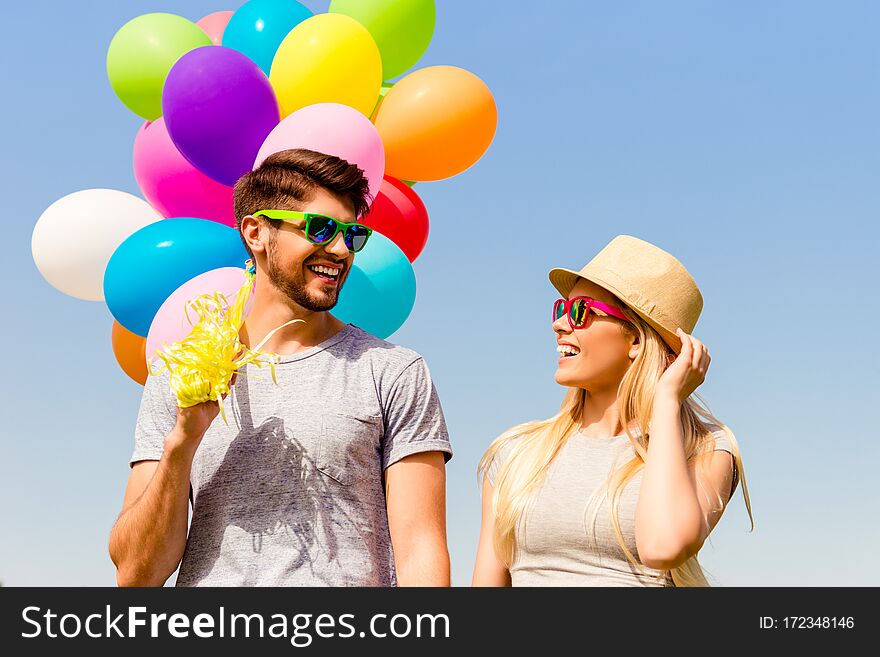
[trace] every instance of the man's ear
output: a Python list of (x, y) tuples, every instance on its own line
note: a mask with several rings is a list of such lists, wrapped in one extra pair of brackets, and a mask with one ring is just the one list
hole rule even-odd
[(240, 232), (242, 236), (252, 253), (263, 252), (266, 250), (260, 235), (262, 223), (255, 217), (248, 215), (241, 220)]

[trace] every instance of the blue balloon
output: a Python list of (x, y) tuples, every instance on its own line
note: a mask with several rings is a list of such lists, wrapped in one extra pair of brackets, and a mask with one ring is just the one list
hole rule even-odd
[(248, 256), (237, 230), (213, 221), (195, 218), (169, 218), (146, 226), (130, 236), (114, 251), (105, 270), (103, 283), (106, 303), (113, 317), (128, 330), (142, 337), (146, 337), (153, 319), (163, 302), (181, 285), (198, 275), (213, 269), (230, 266), (243, 267)]
[(388, 238), (374, 231), (365, 248), (355, 255), (354, 264), (340, 292), (339, 300), (331, 313), (341, 320), (354, 324), (366, 331), (384, 339), (399, 329), (411, 313), (416, 297), (416, 278), (411, 264), (402, 250)]
[(276, 51), (289, 32), (301, 22), (313, 16), (313, 12), (295, 0), (250, 0), (238, 9), (231, 17), (223, 33), (222, 45), (242, 52), (257, 64), (268, 76)]

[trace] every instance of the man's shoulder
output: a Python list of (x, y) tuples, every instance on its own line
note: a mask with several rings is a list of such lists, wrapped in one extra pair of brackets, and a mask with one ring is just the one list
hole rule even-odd
[(169, 369), (157, 358), (148, 362), (148, 373), (146, 381), (144, 385), (144, 395), (151, 395), (156, 397), (173, 396), (170, 386), (171, 373)]
[(393, 343), (369, 333), (354, 325), (350, 325), (351, 335), (351, 343), (354, 349), (359, 355), (368, 359), (371, 363), (384, 366), (393, 369), (404, 369), (415, 362), (423, 360), (422, 355), (410, 348)]

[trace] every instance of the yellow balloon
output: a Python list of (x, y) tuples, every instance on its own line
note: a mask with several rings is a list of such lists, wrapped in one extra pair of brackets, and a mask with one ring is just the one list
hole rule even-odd
[(343, 14), (318, 14), (300, 23), (283, 40), (274, 57), (269, 78), (281, 107), (282, 118), (305, 106), (318, 103), (331, 102), (348, 105), (369, 116), (374, 108), (382, 85), (382, 66), (380, 52), (372, 36), (360, 23)]

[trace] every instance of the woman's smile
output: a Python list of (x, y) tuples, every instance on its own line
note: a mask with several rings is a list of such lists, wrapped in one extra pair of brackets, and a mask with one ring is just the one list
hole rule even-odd
[(558, 360), (560, 363), (565, 360), (573, 358), (580, 354), (580, 348), (570, 343), (563, 342), (559, 341), (556, 351), (560, 354)]

